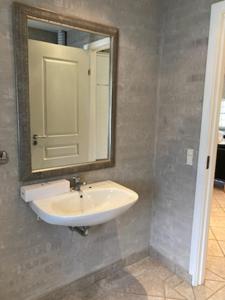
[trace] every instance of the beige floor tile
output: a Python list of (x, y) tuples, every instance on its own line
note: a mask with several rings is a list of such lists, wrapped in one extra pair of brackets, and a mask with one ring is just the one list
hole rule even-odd
[(150, 272), (146, 272), (141, 275), (137, 277), (137, 279), (139, 282), (139, 283), (143, 288), (146, 291), (147, 295), (160, 297), (164, 297), (165, 290), (164, 289), (164, 280), (159, 277), (155, 277), (155, 275)]
[(168, 298), (170, 298), (178, 300), (185, 300), (185, 297), (180, 294), (179, 292), (172, 288), (165, 286), (165, 296)]
[(214, 189), (213, 198), (213, 200), (218, 202), (221, 207), (225, 207), (225, 193), (223, 189)]
[(204, 285), (196, 287), (193, 288), (196, 300), (205, 300), (207, 299), (220, 289), (225, 286), (225, 282), (214, 281), (210, 281), (206, 280)]
[(210, 280), (206, 280), (205, 282), (205, 286), (210, 289), (214, 292), (215, 292), (225, 286), (225, 281), (220, 281)]
[(218, 257), (208, 256), (207, 259), (207, 265), (206, 267), (215, 274), (225, 279), (225, 257)]
[(210, 227), (209, 232), (208, 239), (211, 240), (215, 240), (215, 237)]
[[(195, 297), (195, 300), (205, 300), (207, 299), (215, 293), (224, 286), (225, 286), (225, 282), (214, 281), (210, 281), (206, 280), (205, 285), (194, 287), (193, 289)], [(188, 297), (187, 299), (189, 299)]]
[(172, 273), (165, 267), (160, 264), (156, 261), (147, 257), (149, 258), (145, 258), (138, 262), (129, 266), (125, 267), (124, 270), (128, 272), (130, 274), (136, 277), (142, 274), (147, 271), (150, 271), (161, 278), (161, 279), (165, 279), (172, 275)]
[(165, 285), (169, 287), (174, 288), (183, 282), (184, 280), (175, 274), (173, 274), (173, 275), (166, 279), (165, 281)]
[[(206, 280), (205, 285), (192, 288), (190, 284), (186, 283), (185, 281), (162, 266), (159, 263), (149, 259), (145, 259), (131, 266), (114, 273), (108, 278), (106, 278), (90, 286), (85, 290), (78, 294), (76, 294), (72, 291), (68, 291), (59, 299), (64, 300), (202, 300), (211, 299), (215, 293), (218, 294), (218, 298), (212, 298), (213, 300), (217, 299), (221, 299), (225, 300), (221, 291), (225, 285), (225, 281), (208, 269), (206, 275), (207, 280)], [(223, 263), (225, 258), (218, 260), (218, 257), (211, 257), (208, 262), (209, 266), (212, 264), (214, 269), (218, 265), (224, 267)], [(140, 271), (143, 267), (143, 272)]]
[(213, 193), (213, 201), (217, 201), (220, 200), (223, 194), (223, 191), (219, 191), (215, 193)]
[[(97, 298), (91, 298), (90, 300), (162, 300), (166, 299), (162, 297), (157, 297), (145, 295), (144, 295), (126, 294), (113, 292), (112, 292), (105, 294), (101, 295), (101, 298), (95, 297)], [(89, 300), (89, 299), (85, 298), (82, 300)], [(75, 297), (74, 300), (76, 300)], [(71, 300), (73, 300), (72, 298)]]
[(219, 204), (222, 209), (225, 210), (225, 203), (220, 201), (218, 201)]
[(209, 240), (208, 243), (208, 256), (224, 256), (224, 255), (217, 241), (215, 240)]
[(208, 299), (212, 300), (225, 300), (225, 288), (223, 288), (217, 292), (212, 296)]
[[(135, 277), (132, 275), (128, 275), (124, 276), (115, 274), (114, 278), (109, 278), (99, 281), (96, 285), (100, 291), (101, 289), (105, 293), (113, 293), (128, 294), (145, 295), (157, 297), (164, 297), (164, 283), (165, 275), (160, 274), (160, 271), (158, 274), (153, 270), (149, 272), (146, 271), (139, 275)], [(158, 270), (160, 268), (157, 262)]]
[(198, 286), (193, 288), (194, 293), (195, 297), (196, 300), (205, 300), (209, 298), (210, 296), (214, 294), (214, 291), (213, 291), (209, 288), (203, 285), (202, 286)]
[(174, 289), (176, 287), (183, 282), (183, 279), (182, 279), (176, 275), (172, 275), (172, 276), (168, 278), (165, 282), (165, 295), (167, 298), (180, 299), (186, 299)]
[(211, 216), (210, 221), (210, 226), (213, 227), (225, 227), (225, 217), (217, 216)]
[(216, 281), (220, 281), (224, 282), (225, 280), (225, 279), (222, 278), (214, 273), (207, 269), (205, 275), (205, 279), (208, 280)]
[(224, 217), (225, 215), (225, 210), (224, 209), (220, 207), (215, 207), (217, 208), (212, 208), (211, 212), (211, 216), (220, 216)]
[(222, 249), (224, 256), (225, 254), (225, 241), (218, 241), (218, 245), (219, 244), (221, 249)]
[(167, 280), (167, 278), (171, 277), (173, 274), (170, 270), (163, 266), (158, 262), (152, 259), (148, 258), (145, 259), (137, 263), (127, 267), (125, 269), (131, 276), (135, 277), (135, 278), (137, 282), (132, 286), (133, 287), (129, 286), (126, 288), (130, 291), (136, 290), (136, 292), (142, 292), (140, 288), (140, 286), (145, 290), (148, 295), (161, 297), (164, 296), (164, 280)]
[(116, 273), (113, 278), (108, 278), (100, 280), (96, 285), (98, 288), (98, 290), (105, 292), (103, 293), (109, 292), (114, 293), (116, 292), (122, 294), (128, 293), (131, 294), (135, 294), (146, 295), (146, 292), (143, 286), (139, 283), (137, 279), (131, 275), (124, 276), (122, 277), (119, 273), (117, 278), (117, 273)]
[(147, 257), (131, 265), (125, 267), (124, 270), (128, 272), (130, 274), (134, 276), (136, 276), (140, 275), (144, 272), (146, 271), (151, 267), (152, 261), (149, 257)]
[(195, 300), (195, 296), (192, 288), (191, 285), (186, 282), (182, 282), (182, 283), (178, 285), (175, 289), (176, 291), (187, 299), (190, 300)]
[(225, 241), (225, 227), (211, 227), (211, 230), (214, 235), (215, 236), (217, 240), (224, 241)]
[(147, 268), (146, 272), (151, 272), (149, 273), (157, 278), (161, 278), (159, 279), (165, 280), (173, 275), (173, 272), (172, 272), (167, 268), (158, 262), (159, 261), (152, 260)]
[(219, 204), (216, 200), (212, 202), (212, 209), (215, 208), (220, 208), (220, 205)]

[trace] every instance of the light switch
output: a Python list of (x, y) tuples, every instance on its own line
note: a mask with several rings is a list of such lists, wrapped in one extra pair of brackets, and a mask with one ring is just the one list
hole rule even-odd
[(192, 166), (193, 164), (194, 150), (195, 149), (187, 149), (186, 166), (187, 165)]

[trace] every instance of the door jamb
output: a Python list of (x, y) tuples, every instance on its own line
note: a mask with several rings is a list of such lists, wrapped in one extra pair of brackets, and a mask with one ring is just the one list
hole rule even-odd
[[(220, 107), (222, 96), (222, 92), (224, 81), (225, 43), (225, 1), (213, 4), (211, 10), (211, 15), (209, 37), (208, 52), (206, 70), (204, 94), (202, 117), (200, 141), (197, 174), (194, 212), (193, 221), (191, 249), (189, 271), (192, 276), (192, 285), (195, 286), (204, 283), (207, 248), (209, 223), (210, 216), (214, 177), (216, 160), (217, 142)], [(209, 169), (206, 168), (208, 155), (211, 159)]]

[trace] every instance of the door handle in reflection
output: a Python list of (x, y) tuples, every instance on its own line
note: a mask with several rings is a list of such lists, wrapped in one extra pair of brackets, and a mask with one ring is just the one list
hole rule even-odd
[(43, 139), (47, 138), (47, 136), (43, 136), (36, 134), (34, 134), (32, 138), (33, 138), (33, 144), (34, 146), (38, 144), (38, 139)]

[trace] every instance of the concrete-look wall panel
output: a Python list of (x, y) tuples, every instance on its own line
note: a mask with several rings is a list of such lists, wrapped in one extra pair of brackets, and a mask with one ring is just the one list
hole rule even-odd
[[(188, 272), (189, 267), (192, 227), (193, 217), (198, 153), (204, 88), (204, 81), (206, 65), (211, 4), (217, 1), (207, 0), (193, 0), (187, 1), (173, 0), (171, 1), (163, 1), (160, 55), (160, 63), (157, 110), (157, 120), (155, 162), (155, 191), (152, 210), (152, 220), (150, 245), (164, 256)], [(195, 150), (193, 166), (186, 166), (186, 152), (189, 147)]]
[(49, 225), (43, 222), (37, 222), (36, 217), (31, 210), (19, 197), (19, 191), (17, 151), (17, 124), (12, 32), (12, 0), (0, 0), (0, 43), (1, 47), (0, 64), (0, 149), (8, 151), (10, 160), (8, 164), (0, 167), (0, 300), (24, 300), (33, 299), (47, 292), (110, 264), (120, 259), (147, 248), (149, 243), (150, 217), (150, 209), (152, 194), (156, 96), (158, 64), (159, 34), (159, 4), (157, 0), (124, 1), (114, 0), (29, 0), (21, 2), (42, 8), (113, 26), (118, 27), (120, 32), (118, 82), (116, 153), (116, 164), (114, 168), (84, 173), (85, 180), (91, 182), (100, 180), (111, 179), (119, 182), (137, 191), (140, 196), (140, 200), (136, 205), (120, 218), (104, 225), (91, 228), (89, 236), (85, 238), (71, 232), (66, 228)]

